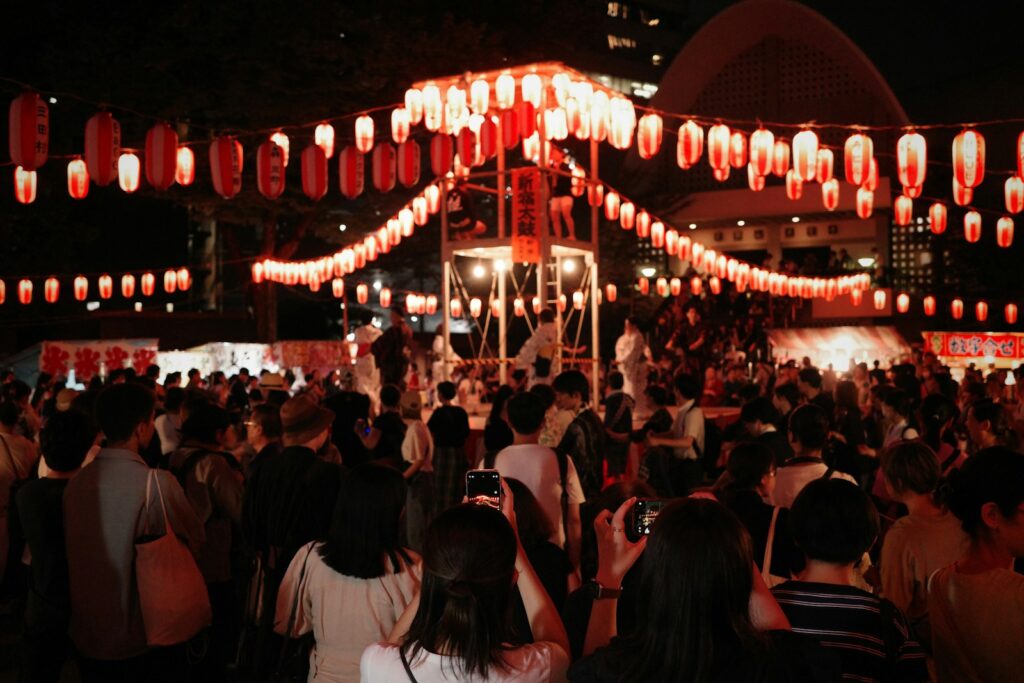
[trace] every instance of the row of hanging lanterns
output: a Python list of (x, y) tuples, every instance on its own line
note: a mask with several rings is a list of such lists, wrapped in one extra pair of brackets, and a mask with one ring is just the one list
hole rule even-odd
[[(958, 320), (963, 318), (965, 307), (963, 298), (955, 297), (949, 302), (949, 313), (951, 318)], [(895, 309), (900, 315), (910, 312), (911, 298), (909, 294), (902, 292), (895, 297)], [(927, 295), (921, 299), (922, 311), (926, 316), (931, 317), (937, 313), (937, 301), (935, 296)], [(1012, 325), (1017, 322), (1019, 310), (1017, 304), (1010, 302), (1003, 307), (1005, 323)], [(989, 312), (989, 303), (983, 300), (979, 300), (974, 304), (975, 318), (979, 323), (987, 320)], [(873, 305), (876, 310), (884, 310), (887, 303), (887, 292), (883, 290), (875, 290), (873, 296)], [(860, 305), (861, 301), (860, 297), (854, 297), (853, 301), (854, 305)]]
[[(120, 279), (120, 291), (123, 298), (133, 298), (136, 293), (136, 284), (141, 295), (147, 297), (154, 295), (157, 283), (157, 275), (152, 272), (144, 272), (138, 278), (132, 273), (123, 274)], [(167, 269), (163, 275), (163, 290), (170, 295), (177, 291), (186, 291), (191, 288), (192, 278), (189, 269), (184, 267), (177, 269)], [(60, 299), (61, 279), (54, 275), (43, 280), (43, 300), (47, 303), (55, 303)], [(95, 278), (96, 294), (102, 300), (110, 299), (114, 293), (114, 278), (107, 273)], [(90, 287), (90, 279), (83, 275), (77, 275), (72, 281), (72, 291), (75, 301), (84, 301), (89, 297)], [(35, 286), (32, 278), (23, 278), (17, 282), (17, 294), (19, 303), (26, 305), (32, 303)], [(6, 284), (0, 279), (0, 305), (6, 301)]]
[[(468, 313), (471, 318), (480, 318), (484, 312), (483, 299), (473, 296), (469, 301), (467, 310), (460, 298), (453, 298), (450, 302), (450, 315), (454, 318), (462, 318)], [(566, 312), (571, 304), (574, 310), (581, 311), (585, 308), (586, 294), (581, 290), (575, 290), (570, 296), (566, 294), (560, 294), (554, 303), (560, 313)], [(514, 317), (524, 317), (527, 313), (527, 300), (521, 296), (512, 298), (512, 308)], [(501, 313), (501, 303), (499, 299), (491, 297), (488, 305), (491, 317), (499, 317)], [(539, 315), (545, 306), (540, 297), (535, 296), (529, 302), (534, 315)], [(615, 284), (609, 284), (605, 287), (615, 292)]]

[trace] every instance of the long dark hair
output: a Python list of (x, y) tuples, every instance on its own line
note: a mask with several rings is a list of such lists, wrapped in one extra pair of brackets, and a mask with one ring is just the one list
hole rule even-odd
[(450, 656), (453, 672), (459, 679), (477, 675), (485, 678), (492, 667), (505, 667), (502, 654), (512, 640), (509, 606), (515, 568), (516, 542), (512, 527), (501, 513), (488, 507), (463, 503), (442, 513), (428, 527), (423, 550), (423, 571), (419, 606), (401, 650), (411, 660), (422, 651)]
[(719, 502), (703, 499), (680, 499), (668, 505), (655, 520), (645, 553), (639, 598), (646, 611), (633, 630), (612, 642), (613, 658), (622, 667), (621, 681), (633, 683), (652, 681), (699, 683), (714, 680), (722, 668), (745, 656), (753, 667), (766, 667), (770, 645), (768, 639), (752, 625), (749, 614), (749, 603), (753, 582), (753, 558), (750, 538), (739, 519)]
[(413, 561), (399, 542), (400, 518), (406, 501), (406, 484), (401, 474), (392, 468), (372, 463), (365, 463), (352, 468), (342, 478), (342, 482), (326, 544), (319, 551), (326, 564), (335, 571), (354, 578), (371, 579), (387, 574), (385, 559), (390, 560), (393, 572), (400, 573), (403, 568), (399, 558), (409, 565)]
[(983, 449), (966, 461), (963, 467), (952, 472), (947, 483), (945, 497), (949, 509), (960, 521), (965, 532), (975, 539), (985, 534), (985, 526), (982, 520), (982, 507), (989, 502), (995, 503), (1004, 517), (1011, 517), (1024, 500), (1024, 456), (1002, 445)]
[(941, 394), (930, 394), (923, 399), (919, 408), (920, 422), (923, 431), (922, 440), (935, 451), (939, 450), (943, 442), (947, 425), (952, 421), (959, 419), (960, 412), (955, 402), (951, 399)]
[(721, 487), (716, 488), (716, 496), (728, 506), (734, 501), (738, 492), (755, 491), (761, 483), (764, 476), (772, 472), (775, 468), (775, 457), (771, 450), (761, 443), (750, 442), (738, 444), (730, 454), (727, 466), (728, 477)]

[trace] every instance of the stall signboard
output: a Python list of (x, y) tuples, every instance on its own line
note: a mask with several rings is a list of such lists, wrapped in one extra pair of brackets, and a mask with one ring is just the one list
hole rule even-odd
[(512, 223), (511, 227), (512, 261), (518, 263), (539, 263), (541, 258), (539, 237), (541, 229), (541, 176), (538, 168), (525, 168), (512, 171)]
[(1007, 362), (1024, 360), (1024, 334), (1012, 333), (964, 332), (946, 332), (926, 331), (922, 333), (925, 341), (926, 349), (941, 357), (952, 359), (989, 359), (994, 362), (1002, 361)]

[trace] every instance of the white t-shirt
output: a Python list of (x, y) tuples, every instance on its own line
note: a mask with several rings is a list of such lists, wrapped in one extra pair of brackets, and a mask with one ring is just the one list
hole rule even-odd
[(405, 420), (407, 428), (402, 445), (402, 456), (404, 461), (411, 463), (421, 460), (425, 461), (420, 472), (432, 472), (432, 462), (434, 447), (432, 436), (426, 424), (421, 420)]
[[(778, 468), (777, 473), (775, 487), (771, 497), (773, 505), (789, 509), (800, 492), (811, 481), (822, 478), (829, 468), (822, 462), (807, 463), (789, 464)], [(855, 484), (856, 480), (848, 474), (834, 470), (830, 478), (845, 480)]]
[(702, 454), (705, 444), (704, 415), (700, 408), (694, 406), (695, 401), (691, 399), (682, 404), (675, 416), (671, 430), (672, 437), (676, 439), (691, 435), (694, 439), (694, 446), (683, 449), (676, 449), (676, 455), (682, 459), (689, 460), (695, 460), (699, 459), (697, 448)]
[[(554, 451), (550, 448), (536, 444), (520, 444), (506, 447), (495, 456), (494, 466), (504, 478), (512, 478), (518, 480), (530, 490), (552, 523), (554, 530), (551, 542), (564, 548), (566, 541), (562, 516), (561, 499), (562, 489), (557, 457)], [(586, 500), (572, 458), (567, 456), (566, 485), (569, 504), (582, 504)]]
[[(560, 683), (565, 680), (570, 659), (560, 646), (549, 642), (541, 642), (523, 646), (503, 653), (508, 667), (504, 670), (491, 670), (487, 678), (483, 679), (476, 675), (460, 676), (449, 657), (420, 651), (409, 664), (418, 683), (545, 683)], [(401, 660), (398, 646), (387, 643), (378, 643), (367, 648), (363, 654), (360, 665), (361, 683), (407, 683), (409, 678)]]
[(172, 452), (178, 448), (181, 440), (180, 429), (180, 417), (176, 415), (171, 415), (166, 413), (157, 417), (155, 421), (155, 429), (160, 440), (162, 454), (166, 455)]

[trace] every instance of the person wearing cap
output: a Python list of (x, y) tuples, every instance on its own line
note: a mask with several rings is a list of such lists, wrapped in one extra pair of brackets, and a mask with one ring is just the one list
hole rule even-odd
[(390, 308), (390, 327), (376, 340), (371, 344), (371, 350), (380, 369), (382, 385), (394, 385), (404, 390), (405, 386), (405, 378), (408, 368), (412, 342), (412, 332), (405, 320), (404, 312), (401, 306), (395, 305)]
[(266, 396), (266, 403), (277, 406), (280, 406), (289, 399), (288, 390), (284, 378), (278, 373), (273, 373), (269, 372), (261, 375), (259, 383), (259, 388), (263, 391)]

